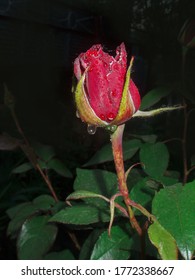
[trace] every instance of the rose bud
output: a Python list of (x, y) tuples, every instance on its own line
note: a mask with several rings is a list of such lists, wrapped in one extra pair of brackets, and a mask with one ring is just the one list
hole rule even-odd
[(116, 50), (116, 56), (114, 57), (104, 52), (101, 45), (94, 45), (86, 52), (79, 55), (74, 62), (74, 73), (78, 81), (75, 92), (75, 97), (77, 112), (82, 121), (94, 126), (105, 127), (109, 127), (121, 124), (130, 119), (138, 109), (140, 105), (140, 97), (138, 89), (130, 77), (133, 61), (132, 57), (129, 68), (127, 70), (127, 55), (124, 43), (122, 43)]

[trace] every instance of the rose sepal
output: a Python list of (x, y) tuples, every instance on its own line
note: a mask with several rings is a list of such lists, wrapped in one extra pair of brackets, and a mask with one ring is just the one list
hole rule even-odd
[(136, 110), (129, 90), (131, 72), (133, 64), (134, 58), (135, 57), (132, 57), (126, 74), (124, 86), (122, 94), (122, 96), (118, 112), (116, 117), (113, 121), (108, 124), (111, 125), (119, 125), (125, 122), (131, 118), (133, 118), (132, 117)]
[(87, 68), (81, 77), (76, 87), (75, 94), (75, 99), (76, 105), (78, 112), (78, 114), (82, 121), (87, 123), (93, 125), (100, 127), (104, 127), (108, 125), (108, 123), (100, 119), (96, 114), (90, 105), (84, 88), (84, 84), (86, 76), (88, 70)]

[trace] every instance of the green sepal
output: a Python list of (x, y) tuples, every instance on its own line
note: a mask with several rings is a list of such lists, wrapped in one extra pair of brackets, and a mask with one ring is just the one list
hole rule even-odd
[(97, 126), (102, 127), (107, 126), (107, 122), (104, 121), (99, 118), (96, 114), (92, 108), (89, 103), (88, 98), (85, 92), (84, 85), (87, 69), (86, 69), (78, 83), (75, 92), (75, 100), (79, 116), (83, 122)]
[(135, 108), (129, 90), (130, 78), (131, 70), (133, 65), (134, 57), (132, 57), (130, 63), (129, 67), (126, 74), (125, 82), (124, 86), (121, 100), (118, 112), (116, 118), (109, 124), (112, 125), (117, 125), (121, 124), (125, 122), (132, 117), (135, 112)]

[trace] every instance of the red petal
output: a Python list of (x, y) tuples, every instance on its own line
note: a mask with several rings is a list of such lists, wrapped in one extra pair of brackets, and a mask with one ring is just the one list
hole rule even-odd
[(117, 47), (116, 51), (116, 55), (115, 60), (118, 61), (126, 70), (127, 60), (127, 56), (125, 46), (123, 42), (121, 45)]
[(86, 86), (89, 100), (90, 104), (95, 112), (101, 119), (105, 119), (108, 121), (112, 121), (117, 115), (122, 95), (123, 88), (126, 69), (126, 52), (124, 44), (121, 44), (121, 46), (117, 48), (117, 54), (115, 58), (104, 52), (103, 52), (102, 48), (96, 45), (94, 54), (94, 47), (86, 52), (85, 57), (89, 66), (88, 72), (86, 76)]
[(116, 115), (118, 111), (113, 109), (113, 105), (110, 98), (109, 97), (109, 84), (106, 73), (107, 73), (107, 69), (105, 66), (103, 61), (99, 59), (95, 60), (91, 59), (91, 62), (90, 67), (86, 75), (86, 83), (87, 93), (89, 100), (89, 102), (91, 106), (97, 115), (98, 117), (107, 119), (107, 115), (111, 112), (111, 110), (114, 115)]

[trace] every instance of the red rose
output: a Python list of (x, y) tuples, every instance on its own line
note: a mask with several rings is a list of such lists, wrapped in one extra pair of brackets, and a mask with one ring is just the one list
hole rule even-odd
[(94, 45), (86, 52), (79, 55), (74, 62), (74, 72), (78, 82), (75, 93), (76, 104), (79, 115), (83, 121), (89, 124), (100, 126), (117, 125), (123, 123), (132, 117), (133, 115), (138, 109), (140, 105), (140, 96), (137, 88), (134, 83), (130, 78), (130, 74), (133, 61), (133, 58), (127, 71), (127, 56), (124, 43), (122, 43), (116, 50), (116, 56), (114, 57), (104, 52), (101, 45)]

